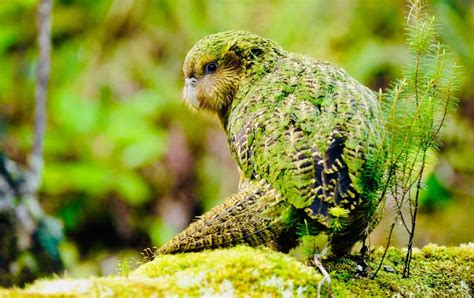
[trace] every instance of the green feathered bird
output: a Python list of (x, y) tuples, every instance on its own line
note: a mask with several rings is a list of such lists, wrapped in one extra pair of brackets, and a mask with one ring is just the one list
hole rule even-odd
[(274, 42), (251, 33), (242, 31), (228, 31), (207, 36), (195, 44), (186, 57), (183, 68), (185, 79), (184, 97), (192, 109), (209, 111), (217, 114), (226, 133), (232, 155), (240, 170), (241, 176), (239, 191), (199, 218), (169, 242), (159, 249), (158, 253), (175, 253), (223, 247), (246, 243), (252, 246), (263, 245), (285, 252), (297, 246), (305, 235), (326, 235), (332, 252), (337, 255), (345, 254), (376, 225), (382, 210), (380, 187), (383, 170), (378, 166), (384, 155), (379, 103), (375, 94), (341, 69), (326, 62), (286, 51)]

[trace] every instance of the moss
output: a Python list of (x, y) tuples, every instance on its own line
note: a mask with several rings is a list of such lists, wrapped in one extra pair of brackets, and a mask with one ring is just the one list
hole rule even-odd
[[(263, 248), (252, 248), (245, 246), (239, 246), (234, 248), (195, 253), (159, 256), (154, 260), (141, 266), (126, 276), (82, 279), (60, 279), (40, 280), (23, 289), (0, 290), (0, 297), (23, 297), (35, 294), (39, 296), (90, 297), (110, 296), (121, 297), (145, 297), (153, 295), (181, 296), (212, 295), (222, 296), (227, 294), (231, 296), (241, 296), (245, 294), (253, 296), (263, 293), (273, 296), (310, 296), (315, 295), (321, 276), (314, 268), (300, 263), (290, 256)], [(473, 286), (470, 274), (474, 258), (474, 246), (470, 245), (450, 248), (430, 245), (414, 252), (410, 279), (402, 279), (404, 251), (391, 247), (384, 263), (385, 269), (381, 269), (375, 279), (360, 276), (357, 265), (358, 257), (354, 256), (337, 259), (329, 259), (324, 262), (326, 268), (331, 272), (332, 284), (331, 293), (337, 297), (354, 296), (394, 295), (443, 295), (470, 296)], [(373, 273), (382, 254), (383, 249), (377, 249), (371, 253), (368, 263), (369, 275)]]
[(143, 276), (155, 278), (166, 278), (167, 288), (171, 293), (185, 293), (193, 295), (200, 294), (222, 294), (226, 292), (236, 294), (267, 292), (277, 294), (284, 292), (304, 293), (314, 291), (314, 286), (320, 280), (320, 276), (311, 268), (306, 266), (287, 255), (273, 252), (267, 249), (255, 249), (245, 246), (240, 246), (235, 248), (198, 253), (183, 254), (175, 256), (171, 255), (161, 256), (152, 262), (143, 265), (129, 276), (134, 277), (139, 277)]
[[(357, 262), (355, 257), (348, 257), (341, 261), (328, 262), (328, 266), (335, 280), (345, 283), (334, 282), (332, 289), (334, 295), (349, 293), (360, 295), (383, 295), (392, 294), (410, 295), (414, 294), (423, 295), (454, 295), (469, 296), (473, 287), (470, 274), (474, 258), (474, 249), (473, 245), (447, 248), (435, 245), (429, 245), (420, 250), (415, 250), (413, 257), (410, 278), (406, 279), (402, 278), (405, 252), (395, 248), (389, 248), (384, 265), (375, 279), (357, 277)], [(374, 273), (384, 249), (379, 248), (372, 255), (372, 260), (368, 263), (369, 271)], [(347, 279), (348, 274), (352, 277)]]

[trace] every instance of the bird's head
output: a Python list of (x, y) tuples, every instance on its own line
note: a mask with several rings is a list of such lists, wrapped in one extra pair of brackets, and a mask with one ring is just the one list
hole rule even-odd
[(195, 109), (205, 109), (223, 115), (231, 104), (243, 80), (263, 74), (273, 65), (276, 60), (284, 51), (274, 42), (251, 33), (243, 31), (227, 31), (206, 36), (196, 43), (187, 55), (183, 67), (185, 86), (183, 90), (183, 98)]

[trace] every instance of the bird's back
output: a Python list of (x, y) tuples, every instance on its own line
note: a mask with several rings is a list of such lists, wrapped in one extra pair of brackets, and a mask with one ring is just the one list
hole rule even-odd
[(377, 192), (382, 172), (375, 166), (376, 160), (384, 157), (381, 153), (381, 128), (378, 105), (375, 95), (367, 88), (348, 75), (345, 71), (326, 62), (314, 60), (300, 55), (290, 54), (276, 63), (275, 69), (260, 80), (239, 91), (234, 100), (226, 127), (231, 151), (241, 170), (247, 179), (264, 181), (281, 194), (284, 199), (298, 210), (304, 210), (306, 215), (320, 228), (341, 236), (351, 234), (352, 240), (343, 237), (343, 241), (349, 240), (355, 242), (371, 220), (379, 203), (380, 197)]

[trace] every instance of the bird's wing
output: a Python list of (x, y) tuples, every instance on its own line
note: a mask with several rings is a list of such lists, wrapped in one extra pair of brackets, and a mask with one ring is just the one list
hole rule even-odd
[(245, 175), (251, 179), (261, 179), (276, 189), (291, 204), (297, 208), (305, 209), (309, 215), (324, 224), (329, 225), (332, 213), (342, 216), (358, 205), (364, 191), (363, 174), (365, 163), (372, 153), (378, 129), (375, 118), (377, 106), (375, 96), (366, 88), (353, 79), (342, 70), (326, 63), (306, 60), (296, 56), (280, 64), (278, 69), (251, 89), (231, 113), (228, 129), (232, 153)]

